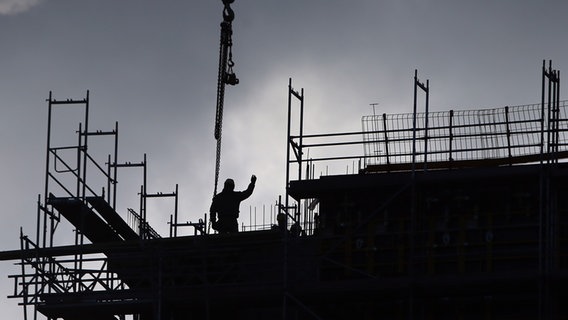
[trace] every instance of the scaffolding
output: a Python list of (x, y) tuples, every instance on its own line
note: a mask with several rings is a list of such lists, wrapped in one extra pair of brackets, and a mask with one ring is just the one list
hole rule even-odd
[[(417, 169), (422, 170), (456, 168), (476, 166), (509, 165), (526, 163), (555, 162), (568, 156), (568, 126), (567, 101), (561, 101), (559, 93), (559, 72), (543, 62), (542, 77), (542, 100), (540, 104), (501, 107), (492, 109), (456, 110), (433, 112), (428, 111), (429, 84), (420, 83), (415, 72), (414, 113), (362, 116), (362, 131), (318, 134), (303, 134), (303, 89), (300, 95), (289, 86), (289, 111), (293, 97), (300, 101), (299, 134), (288, 133), (287, 186), (291, 179), (289, 171), (295, 166), (298, 180), (313, 179), (317, 171), (315, 165), (319, 166), (321, 175), (329, 175), (329, 168), (336, 168), (333, 174), (352, 173), (390, 172)], [(417, 108), (417, 88), (426, 92), (425, 111), (420, 113)]]
[[(568, 263), (566, 234), (568, 203), (563, 197), (568, 167), (562, 160), (568, 155), (566, 147), (566, 103), (559, 100), (559, 72), (543, 63), (542, 104), (467, 111), (428, 112), (429, 81), (421, 83), (416, 70), (413, 114), (363, 116), (363, 131), (326, 134), (304, 134), (304, 90), (296, 91), (289, 79), (286, 184), (285, 198), (280, 197), (270, 215), (277, 215), (277, 225), (270, 229), (227, 235), (206, 233), (206, 216), (195, 223), (178, 221), (178, 185), (172, 193), (148, 193), (146, 154), (141, 162), (118, 162), (118, 124), (110, 131), (91, 131), (89, 121), (89, 92), (83, 100), (57, 100), (49, 95), (45, 185), (44, 197), (38, 197), (37, 226), (35, 240), (20, 232), (21, 250), (0, 253), (1, 260), (19, 260), (20, 274), (12, 276), (15, 292), (9, 297), (21, 299), (25, 319), (37, 319), (41, 314), (51, 319), (221, 319), (280, 318), (285, 320), (316, 319), (374, 318), (378, 315), (395, 319), (464, 317), (465, 312), (478, 319), (523, 316), (553, 320), (556, 311), (568, 312), (559, 301)], [(128, 207), (125, 217), (117, 212), (117, 192), (118, 170), (134, 167), (143, 171), (137, 210)], [(56, 141), (53, 110), (65, 106), (82, 110), (74, 144), (60, 146)], [(148, 224), (147, 199), (166, 198), (174, 201), (174, 210), (169, 219), (169, 236), (159, 234)], [(102, 160), (92, 153), (95, 139), (110, 137), (112, 154)], [(338, 162), (342, 174), (317, 174), (316, 166)], [(418, 93), (426, 93), (425, 112), (418, 112)], [(178, 229), (184, 227), (194, 228), (194, 235), (182, 236)], [(72, 229), (72, 240), (62, 232), (65, 227)]]
[[(47, 135), (44, 198), (38, 197), (37, 224), (35, 241), (21, 232), (21, 253), (31, 253), (21, 255), (21, 275), (13, 276), (14, 280), (20, 287), (15, 287), (13, 297), (22, 299), (21, 304), (24, 308), (24, 319), (37, 318), (37, 312), (47, 302), (41, 300), (47, 295), (56, 296), (60, 294), (96, 295), (100, 291), (126, 292), (130, 285), (116, 273), (109, 270), (108, 257), (113, 252), (99, 248), (90, 252), (89, 246), (157, 239), (162, 238), (147, 222), (147, 199), (161, 197), (173, 198), (175, 203), (170, 224), (170, 235), (176, 235), (178, 226), (178, 186), (173, 193), (149, 193), (147, 183), (147, 162), (146, 153), (142, 162), (118, 162), (118, 123), (109, 131), (91, 130), (89, 120), (89, 91), (84, 98), (57, 100), (49, 92), (48, 105)], [(128, 207), (128, 217), (123, 217), (117, 211), (117, 193), (118, 171), (123, 168), (142, 168), (142, 183), (140, 187), (138, 211)], [(61, 136), (53, 133), (58, 129), (55, 124), (58, 118), (67, 121), (65, 107), (77, 112), (81, 121), (78, 125), (76, 144), (61, 145)], [(91, 151), (102, 151), (90, 147), (95, 139), (111, 139), (110, 152), (104, 164)], [(60, 240), (55, 236), (64, 219), (70, 223), (73, 234), (73, 244), (68, 243), (69, 234), (59, 234)], [(132, 298), (117, 298), (116, 304)]]
[[(454, 308), (477, 308), (470, 313), (489, 319), (496, 314), (544, 319), (563, 317), (567, 312), (559, 303), (558, 283), (562, 283), (565, 267), (565, 219), (561, 217), (567, 205), (558, 195), (564, 192), (565, 167), (563, 161), (568, 155), (566, 101), (560, 101), (559, 72), (543, 60), (542, 75), (542, 99), (540, 104), (465, 111), (429, 112), (429, 82), (421, 83), (415, 71), (414, 109), (412, 114), (366, 116), (362, 118), (363, 131), (322, 134), (302, 134), (302, 114), (299, 135), (288, 134), (288, 169), (297, 166), (297, 180), (287, 179), (288, 194), (297, 202), (294, 207), (305, 208), (316, 200), (323, 220), (316, 223), (310, 234), (335, 235), (325, 242), (320, 271), (332, 279), (363, 279), (367, 282), (393, 280), (390, 295), (394, 304), (380, 310), (392, 310), (395, 318), (414, 318), (419, 315), (438, 314), (451, 300)], [(302, 170), (314, 172), (315, 164), (326, 166), (326, 173), (317, 178), (302, 175)], [(507, 300), (526, 303), (525, 311), (506, 311)], [(418, 88), (426, 94), (425, 112), (417, 112)], [(344, 174), (328, 174), (329, 163), (342, 163), (335, 168), (347, 168)], [(288, 98), (297, 96), (292, 90)], [(455, 317), (465, 315), (456, 311)]]

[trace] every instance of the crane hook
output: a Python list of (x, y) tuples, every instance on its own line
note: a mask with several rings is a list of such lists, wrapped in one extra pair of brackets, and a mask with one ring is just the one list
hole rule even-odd
[(229, 23), (233, 21), (235, 16), (234, 12), (230, 6), (230, 4), (234, 2), (234, 0), (223, 0), (224, 5), (223, 16), (224, 21)]

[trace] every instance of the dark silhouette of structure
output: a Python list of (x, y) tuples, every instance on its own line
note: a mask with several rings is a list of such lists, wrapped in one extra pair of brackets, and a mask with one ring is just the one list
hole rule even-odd
[[(89, 91), (84, 99), (56, 100), (49, 94), (44, 193), (37, 201), (35, 238), (21, 232), (19, 250), (0, 252), (0, 260), (15, 260), (20, 272), (11, 276), (15, 288), (10, 298), (18, 299), (23, 309), (23, 319), (107, 320), (268, 319), (567, 319), (568, 308), (563, 299), (568, 280), (568, 168), (568, 103), (560, 100), (560, 72), (542, 62), (542, 97), (539, 104), (477, 110), (429, 112), (429, 81), (422, 83), (414, 73), (414, 102), (412, 114), (364, 116), (362, 132), (304, 134), (304, 91), (293, 90), (291, 78), (288, 89), (286, 173), (285, 196), (279, 198), (272, 215), (278, 223), (255, 224), (247, 232), (211, 234), (207, 229), (207, 214), (197, 222), (178, 222), (178, 187), (171, 193), (149, 192), (146, 155), (141, 162), (118, 162), (118, 123), (111, 131), (92, 130), (89, 120)], [(222, 122), (225, 84), (235, 85), (239, 82), (232, 68), (232, 0), (223, 0), (215, 129), (216, 148), (215, 195), (219, 176)], [(62, 105), (84, 109), (74, 145), (61, 145), (52, 133), (55, 110)], [(118, 173), (130, 168), (142, 169), (142, 185), (133, 192), (139, 196), (139, 207), (120, 214), (116, 209)], [(147, 201), (163, 197), (174, 201), (169, 221), (169, 236), (161, 236), (148, 222)], [(256, 179), (253, 175), (248, 189), (225, 208), (214, 200), (212, 211), (223, 221), (226, 213), (238, 214), (238, 201), (251, 193)], [(109, 139), (113, 142), (108, 158), (98, 158), (89, 146), (93, 139)], [(418, 112), (418, 94), (425, 94), (424, 112)], [(344, 174), (327, 174), (329, 168), (347, 170)], [(236, 216), (228, 228), (222, 230), (235, 231)], [(184, 227), (194, 234), (180, 234)]]
[[(475, 110), (440, 112), (417, 112), (419, 92), (430, 90), (415, 77), (415, 102), (413, 114), (363, 116), (363, 131), (320, 134), (303, 134), (304, 93), (293, 90), (291, 79), (288, 92), (288, 139), (286, 196), (279, 198), (274, 214), (285, 230), (298, 225), (303, 232), (285, 232), (268, 224), (234, 234), (207, 234), (206, 218), (196, 223), (178, 223), (177, 205), (170, 219), (170, 236), (162, 237), (147, 224), (146, 201), (154, 197), (170, 197), (177, 204), (177, 186), (174, 193), (148, 193), (146, 178), (146, 157), (142, 163), (118, 163), (115, 154), (104, 161), (108, 166), (94, 165), (95, 156), (88, 153), (87, 140), (108, 136), (117, 141), (117, 131), (90, 131), (88, 124), (89, 99), (59, 101), (49, 97), (45, 198), (38, 200), (36, 237), (21, 234), (21, 249), (0, 253), (0, 260), (16, 260), (21, 272), (11, 277), (15, 283), (12, 298), (18, 298), (28, 320), (40, 315), (53, 319), (377, 319), (564, 319), (568, 314), (568, 307), (562, 302), (567, 281), (568, 201), (566, 197), (568, 172), (568, 103), (559, 100), (559, 72), (543, 64), (541, 104)], [(52, 109), (61, 104), (85, 106), (86, 115), (75, 146), (58, 146), (50, 136)], [(129, 209), (126, 219), (115, 210), (117, 172), (125, 167), (142, 167), (144, 175), (139, 210)], [(315, 174), (322, 164), (326, 169), (336, 164), (344, 170), (346, 161), (350, 165), (343, 175)], [(299, 104), (299, 134), (292, 134), (292, 108)], [(72, 228), (73, 237), (60, 237), (66, 226)], [(195, 235), (182, 235), (177, 232), (189, 226)], [(74, 239), (72, 244), (62, 245), (62, 239)]]
[(222, 192), (214, 196), (210, 209), (211, 222), (214, 230), (218, 231), (220, 233), (233, 233), (238, 232), (238, 220), (240, 209), (240, 203), (252, 195), (257, 177), (253, 175), (246, 190), (242, 191), (234, 191), (235, 185), (234, 181), (231, 179), (226, 179)]

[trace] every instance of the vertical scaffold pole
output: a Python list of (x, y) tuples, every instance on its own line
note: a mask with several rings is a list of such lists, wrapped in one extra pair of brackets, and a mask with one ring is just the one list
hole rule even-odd
[[(286, 195), (285, 204), (286, 210), (288, 210), (289, 204), (289, 195), (290, 171), (290, 166), (292, 162), (297, 162), (298, 166), (298, 180), (302, 179), (303, 148), (303, 129), (304, 97), (304, 92), (303, 87), (299, 93), (292, 88), (292, 79), (289, 77), (288, 94), (288, 108), (287, 131), (287, 144), (286, 188)], [(299, 128), (298, 144), (295, 142), (291, 132), (292, 128), (292, 95), (300, 102), (299, 121), (300, 119)], [(290, 152), (293, 151), (295, 155), (295, 160), (290, 160)], [(297, 219), (296, 213), (294, 218)]]
[(293, 79), (289, 78), (288, 90), (287, 113), (287, 137), (286, 144), (287, 148), (286, 157), (286, 173), (285, 190), (286, 194), (285, 205), (287, 208), (288, 204), (289, 187), (290, 177), (290, 150), (292, 141), (290, 137), (291, 133), (291, 100), (292, 84), (292, 80)]
[[(119, 135), (118, 128), (118, 122), (115, 122), (115, 131), (114, 152), (114, 158), (113, 173), (112, 184), (113, 188), (112, 197), (112, 207), (115, 211), (116, 210), (116, 206), (117, 186), (117, 175), (118, 169), (116, 165), (118, 162), (118, 133)], [(110, 188), (108, 191), (110, 197)]]
[(85, 149), (83, 152), (83, 165), (82, 180), (82, 184), (81, 199), (84, 200), (86, 195), (87, 177), (87, 167), (88, 155), (86, 149), (88, 145), (89, 119), (89, 91), (87, 91), (85, 102), (85, 117), (84, 124), (85, 122), (84, 131), (84, 138), (83, 145)]
[[(51, 151), (51, 133), (52, 111), (52, 93), (50, 90), (48, 101), (48, 112), (47, 135), (46, 158), (45, 176), (44, 195), (44, 205), (46, 205), (46, 210), (47, 210), (49, 183), (50, 149)], [(43, 221), (43, 233), (41, 246), (45, 248), (48, 245), (46, 244), (47, 238), (47, 216), (48, 216), (47, 212), (44, 212)]]
[(449, 152), (448, 156), (448, 160), (450, 163), (450, 168), (451, 168), (453, 160), (453, 154), (452, 156), (453, 146), (453, 126), (454, 110), (450, 110), (449, 115), (449, 123), (448, 127), (449, 133), (449, 144), (448, 148)]
[(424, 170), (427, 170), (428, 146), (428, 134), (429, 92), (429, 80), (427, 80), (425, 84), (419, 81), (417, 74), (417, 70), (415, 68), (414, 83), (414, 95), (413, 118), (413, 133), (412, 156), (412, 167), (413, 173), (416, 168), (416, 153), (417, 125), (417, 89), (419, 88), (423, 90), (426, 94), (425, 99), (425, 111), (424, 134), (424, 144), (423, 159), (424, 163), (423, 166)]
[[(551, 181), (550, 175), (551, 165), (557, 163), (559, 119), (559, 72), (552, 69), (552, 63), (550, 59), (547, 71), (545, 59), (543, 60), (542, 71), (541, 122), (541, 163), (540, 186), (539, 227), (539, 272), (540, 276), (539, 287), (539, 314), (542, 319), (549, 319), (552, 311), (550, 275), (556, 257), (555, 253), (556, 243), (555, 245), (556, 220), (557, 212), (555, 204), (556, 200), (555, 186)], [(547, 117), (545, 126), (545, 107)], [(546, 131), (546, 140), (543, 132)], [(546, 151), (543, 149), (546, 142)]]
[(543, 164), (544, 160), (544, 156), (545, 148), (544, 150), (545, 142), (545, 85), (546, 73), (545, 60), (543, 60), (542, 68), (541, 89), (541, 120), (540, 118), (541, 125), (540, 158), (540, 163)]
[(412, 150), (412, 175), (414, 176), (415, 171), (416, 167), (416, 139), (417, 131), (416, 133), (417, 127), (417, 84), (418, 80), (417, 75), (417, 69), (415, 69), (414, 80), (414, 87), (413, 108), (413, 129)]
[(386, 113), (383, 113), (382, 115), (383, 123), (383, 127), (385, 146), (385, 154), (387, 169), (390, 173), (390, 168), (389, 149), (389, 142), (387, 124), (387, 118)]

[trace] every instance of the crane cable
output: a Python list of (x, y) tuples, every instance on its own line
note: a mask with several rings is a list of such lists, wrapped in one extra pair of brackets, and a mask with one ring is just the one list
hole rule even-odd
[(216, 113), (214, 135), (217, 142), (216, 149), (216, 157), (215, 180), (213, 197), (217, 194), (217, 190), (220, 168), (221, 148), (222, 124), (225, 88), (225, 84), (234, 85), (238, 84), (239, 81), (233, 70), (234, 63), (232, 59), (232, 22), (234, 19), (234, 12), (229, 5), (235, 1), (233, 0), (222, 0), (224, 5), (223, 14), (223, 21), (221, 24), (220, 47), (219, 52), (219, 63), (217, 87), (217, 92)]

